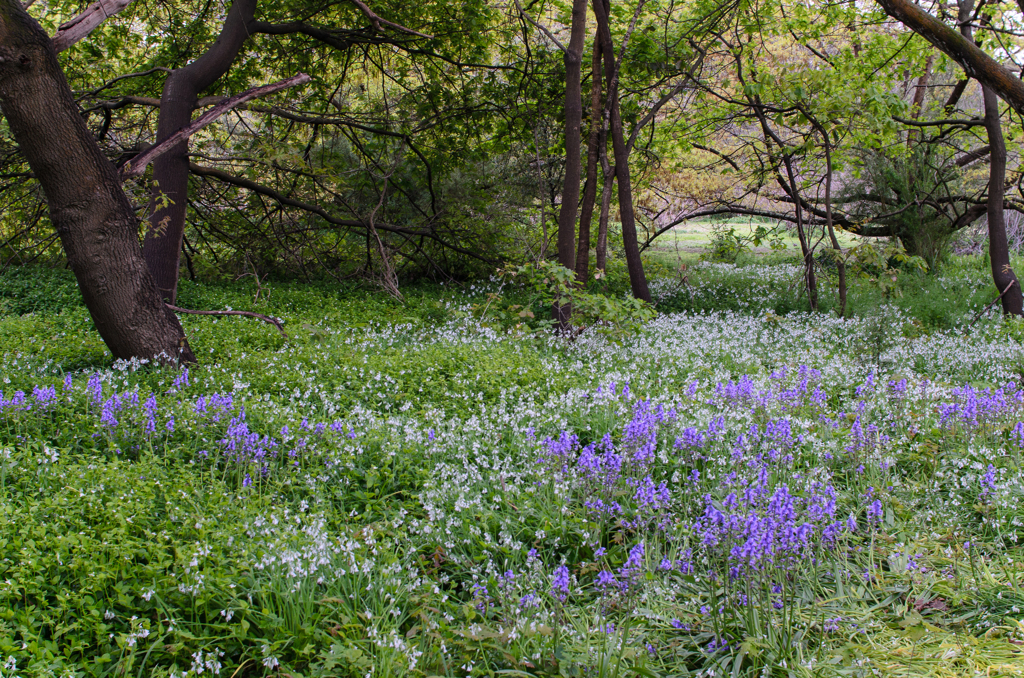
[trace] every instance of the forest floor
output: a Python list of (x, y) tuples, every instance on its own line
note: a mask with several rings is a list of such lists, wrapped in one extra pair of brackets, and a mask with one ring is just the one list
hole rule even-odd
[[(184, 372), (109, 360), (66, 271), (11, 269), (0, 277), (0, 671), (7, 676), (724, 676), (985, 676), (1024, 675), (1024, 485), (1020, 468), (1024, 435), (1024, 324), (989, 313), (973, 319), (996, 296), (981, 259), (955, 259), (936, 275), (902, 274), (896, 295), (856, 282), (847, 320), (835, 316), (832, 283), (823, 279), (820, 314), (808, 313), (797, 265), (742, 254), (737, 264), (690, 262), (684, 275), (654, 265), (658, 317), (633, 334), (609, 334), (592, 327), (570, 342), (511, 312), (532, 302), (522, 291), (495, 282), (407, 289), (404, 301), (337, 284), (266, 283), (257, 303), (250, 282), (182, 284), (180, 304), (198, 309), (248, 308), (285, 319), (288, 338), (252, 319), (185, 316), (182, 320), (200, 363)], [(616, 266), (603, 284), (623, 294), (625, 275)]]

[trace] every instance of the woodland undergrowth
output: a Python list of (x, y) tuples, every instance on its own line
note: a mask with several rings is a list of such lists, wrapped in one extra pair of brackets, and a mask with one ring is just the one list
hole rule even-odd
[(182, 283), (181, 304), (190, 308), (249, 308), (284, 319), (289, 338), (252, 319), (185, 316), (183, 323), (201, 363), (181, 372), (108, 359), (69, 278), (57, 270), (17, 269), (0, 277), (0, 665), (1, 676), (559, 676), (967, 676), (1024, 674), (1024, 481), (1024, 324), (988, 314), (973, 320), (993, 296), (979, 262), (960, 259), (939, 276), (911, 276), (886, 300), (868, 285), (853, 289), (850, 318), (806, 313), (794, 266), (700, 264), (654, 282), (659, 315), (626, 330), (601, 324), (560, 337), (542, 322), (551, 308), (507, 280), (404, 290), (404, 302), (332, 285), (265, 284), (255, 305), (251, 284)]

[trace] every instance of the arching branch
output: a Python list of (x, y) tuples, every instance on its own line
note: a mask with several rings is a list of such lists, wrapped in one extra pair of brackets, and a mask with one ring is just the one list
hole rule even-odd
[(290, 78), (274, 83), (250, 89), (226, 100), (205, 113), (192, 124), (165, 139), (125, 164), (121, 170), (122, 180), (141, 175), (147, 165), (158, 157), (214, 121), (232, 108), (255, 98), (276, 92), (300, 84), (309, 82), (311, 78), (307, 74), (301, 73)]

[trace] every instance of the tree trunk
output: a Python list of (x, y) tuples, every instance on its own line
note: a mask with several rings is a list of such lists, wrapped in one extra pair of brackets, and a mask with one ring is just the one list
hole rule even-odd
[(838, 293), (840, 304), (839, 318), (845, 317), (847, 302), (847, 287), (845, 262), (842, 255), (842, 249), (835, 233), (832, 210), (832, 201), (831, 197), (832, 189), (833, 169), (831, 153), (831, 147), (827, 132), (823, 127), (821, 130), (826, 158), (826, 180), (825, 193), (826, 227), (833, 249), (836, 253), (836, 260), (838, 279)]
[(787, 149), (783, 148), (783, 159), (792, 192), (795, 208), (796, 225), (805, 269), (805, 279), (811, 311), (815, 313), (818, 309), (818, 300), (816, 280), (814, 269), (813, 249), (809, 242), (809, 237), (805, 230), (803, 220), (803, 210), (795, 174), (792, 165), (791, 156), (785, 154)]
[[(167, 302), (175, 303), (187, 204), (189, 172), (188, 140), (184, 140), (153, 162), (153, 178), (157, 185), (150, 206), (149, 228), (146, 234), (143, 251), (160, 293)], [(215, 83), (230, 67), (250, 33), (248, 27), (253, 20), (257, 0), (235, 0), (227, 15), (221, 33), (213, 45), (200, 57), (186, 66), (175, 70), (167, 78), (162, 91), (157, 133), (158, 143), (189, 124), (200, 93)]]
[[(1007, 153), (1001, 125), (998, 100), (993, 89), (982, 83), (985, 125), (989, 141), (990, 169), (987, 202), (987, 212), (989, 243), (989, 257), (995, 285), (1001, 294), (1000, 299), (1004, 315), (1024, 315), (1024, 297), (1019, 283), (1010, 265), (1009, 250), (1005, 228), (1004, 199)], [(975, 6), (974, 0), (958, 0), (958, 20), (962, 37), (973, 44), (974, 40), (970, 19)]]
[(176, 317), (163, 305), (138, 245), (138, 222), (123, 190), (115, 167), (102, 153), (88, 129), (61, 70), (51, 40), (15, 0), (0, 0), (0, 109), (45, 194), (52, 221), (77, 280), (86, 305), (103, 340), (117, 359), (155, 358), (168, 363), (196, 361)]
[(990, 259), (994, 283), (1002, 295), (1001, 301), (1004, 314), (1020, 316), (1024, 314), (1024, 298), (1020, 285), (1010, 264), (1009, 251), (1006, 234), (1004, 214), (1004, 191), (1007, 155), (1004, 138), (1001, 128), (998, 99), (994, 91), (990, 88), (982, 86), (985, 110), (985, 123), (991, 149), (987, 209)]
[[(558, 222), (557, 246), (559, 263), (566, 268), (573, 269), (575, 265), (575, 230), (580, 191), (581, 167), (581, 136), (582, 114), (581, 67), (586, 29), (586, 18), (587, 0), (573, 0), (570, 41), (564, 55), (566, 78), (564, 113), (565, 117), (565, 142), (566, 156), (564, 180)], [(570, 323), (571, 306), (556, 303), (552, 312), (561, 329), (566, 329)]]
[(585, 189), (581, 207), (575, 269), (577, 281), (582, 285), (586, 285), (589, 277), (589, 255), (591, 240), (590, 234), (597, 189), (598, 144), (603, 124), (601, 69), (601, 53), (599, 44), (595, 41), (593, 48), (592, 67), (591, 120), (588, 140), (587, 163)]
[[(920, 76), (916, 85), (912, 102), (910, 114), (910, 118), (915, 120), (918, 119), (923, 108), (926, 98), (928, 85), (934, 60), (934, 55), (929, 55), (926, 61), (924, 73)], [(912, 146), (916, 137), (917, 130), (913, 129), (908, 130), (907, 141), (908, 148)]]
[(609, 9), (604, 0), (594, 0), (593, 5), (598, 27), (598, 34), (604, 58), (614, 158), (625, 255), (633, 296), (650, 303), (651, 298), (638, 247), (628, 156), (628, 150), (624, 137), (617, 90), (618, 70), (611, 36), (609, 18)]
[(615, 176), (615, 168), (609, 164), (606, 145), (606, 135), (602, 134), (603, 145), (599, 150), (604, 184), (602, 190), (601, 207), (599, 218), (598, 240), (595, 255), (595, 266), (604, 276), (606, 272), (607, 262), (607, 251), (608, 243), (607, 239), (611, 197), (614, 186)]

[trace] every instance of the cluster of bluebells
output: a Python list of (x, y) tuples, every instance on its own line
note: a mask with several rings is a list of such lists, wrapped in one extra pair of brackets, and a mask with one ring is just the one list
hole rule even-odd
[(940, 425), (950, 428), (958, 427), (971, 430), (987, 425), (991, 425), (1010, 416), (1017, 416), (1024, 408), (1024, 389), (1019, 389), (1016, 383), (1011, 381), (1001, 388), (993, 389), (977, 389), (969, 384), (952, 390), (953, 401), (939, 405)]
[[(530, 555), (523, 571), (504, 566), (463, 589), (481, 615), (521, 621), (547, 607), (561, 609), (589, 596), (603, 601), (602, 611), (625, 610), (642, 598), (651, 581), (674, 582), (681, 598), (700, 589), (706, 616), (757, 604), (779, 611), (793, 600), (784, 582), (798, 580), (805, 568), (822, 568), (844, 561), (843, 545), (884, 525), (886, 493), (860, 484), (855, 493), (831, 475), (838, 469), (888, 468), (885, 458), (895, 434), (890, 413), (925, 395), (926, 384), (915, 389), (903, 379), (876, 382), (873, 374), (850, 392), (849, 412), (830, 410), (819, 370), (802, 366), (778, 369), (762, 380), (746, 376), (691, 386), (662, 403), (636, 397), (628, 387), (608, 386), (589, 396), (594, 400), (614, 400), (623, 419), (610, 433), (593, 436), (582, 430), (568, 430), (523, 444), (536, 463), (524, 475), (582, 522), (592, 544), (593, 562), (585, 569), (548, 553)], [(312, 457), (327, 466), (338, 461), (320, 452), (356, 435), (349, 422), (311, 422), (305, 418), (264, 424), (257, 411), (229, 394), (188, 395), (188, 376), (179, 377), (167, 393), (111, 392), (96, 374), (83, 386), (70, 380), (0, 397), (0, 411), (25, 418), (54, 409), (64, 399), (92, 419), (96, 434), (124, 441), (153, 439), (159, 435), (202, 440), (200, 456), (243, 471), (243, 486)], [(979, 390), (969, 386), (934, 395), (933, 421), (958, 433), (991, 432), (997, 423), (1013, 443), (1024, 448), (1024, 423), (1020, 423), (1022, 393), (1011, 383), (1000, 389)], [(1000, 469), (990, 463), (971, 478), (974, 494), (989, 502), (999, 494)], [(431, 428), (419, 432), (432, 452), (443, 449), (450, 439)], [(716, 648), (739, 638), (716, 633)], [(839, 496), (845, 488), (851, 505), (843, 506)], [(539, 536), (538, 548), (551, 546)], [(699, 584), (678, 584), (684, 577)], [(686, 620), (700, 628), (700, 618)], [(607, 618), (603, 628), (616, 628)]]
[[(557, 437), (545, 439), (541, 445), (541, 454), (538, 460), (542, 478), (554, 481), (564, 493), (564, 499), (580, 505), (592, 520), (637, 529), (651, 522), (665, 526), (671, 498), (665, 479), (652, 474), (659, 451), (663, 450), (662, 425), (676, 420), (675, 412), (640, 400), (635, 404), (632, 417), (624, 427), (618, 445), (614, 442), (611, 435), (605, 435), (599, 440), (582, 446), (576, 433), (564, 432)], [(628, 397), (627, 386), (623, 392)]]

